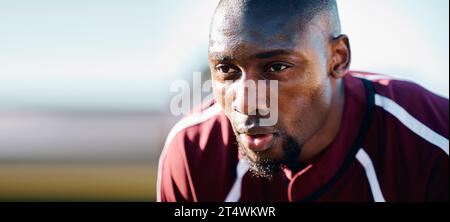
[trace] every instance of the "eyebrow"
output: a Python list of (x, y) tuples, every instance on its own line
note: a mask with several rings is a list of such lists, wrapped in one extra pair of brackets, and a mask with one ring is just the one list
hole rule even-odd
[(292, 54), (293, 52), (292, 50), (282, 49), (276, 49), (278, 50), (274, 50), (265, 52), (258, 53), (254, 55), (253, 55), (250, 57), (261, 59), (266, 59), (281, 55), (283, 55)]
[(234, 61), (235, 59), (235, 58), (231, 56), (215, 55), (214, 54), (213, 58), (218, 61), (227, 62)]
[[(293, 53), (293, 50), (285, 49), (275, 49), (277, 50), (272, 50), (259, 53), (255, 54), (250, 56), (250, 58), (263, 59), (268, 59), (276, 56), (283, 55), (288, 55)], [(215, 60), (225, 62), (230, 62), (236, 60), (236, 58), (232, 56), (216, 54), (212, 56)]]

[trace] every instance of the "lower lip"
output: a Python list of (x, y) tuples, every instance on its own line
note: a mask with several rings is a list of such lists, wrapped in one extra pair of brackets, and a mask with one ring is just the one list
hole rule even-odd
[(249, 135), (243, 134), (240, 135), (241, 139), (248, 148), (256, 152), (261, 152), (266, 150), (269, 149), (272, 144), (272, 142), (274, 138), (274, 134), (270, 134), (260, 135), (257, 137)]

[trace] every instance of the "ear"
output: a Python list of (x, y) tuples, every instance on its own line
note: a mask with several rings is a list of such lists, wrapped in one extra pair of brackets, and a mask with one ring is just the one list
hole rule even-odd
[(329, 72), (332, 77), (336, 78), (340, 78), (344, 77), (348, 70), (350, 65), (351, 59), (351, 52), (350, 48), (349, 39), (346, 35), (340, 35), (332, 40), (330, 45), (330, 49)]

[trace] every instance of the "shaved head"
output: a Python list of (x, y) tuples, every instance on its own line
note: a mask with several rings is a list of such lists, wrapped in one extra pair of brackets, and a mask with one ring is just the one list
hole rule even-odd
[[(260, 32), (264, 29), (274, 28), (274, 31), (285, 29), (293, 34), (311, 28), (315, 29), (323, 34), (325, 38), (332, 38), (341, 35), (341, 29), (336, 0), (279, 0), (275, 1), (271, 0), (221, 0), (218, 5), (214, 15), (211, 28), (219, 28), (218, 25), (223, 26), (229, 25), (241, 28), (241, 30), (251, 28), (253, 35), (258, 35), (258, 29), (255, 33), (255, 27), (260, 27)], [(278, 27), (273, 27), (274, 24)]]

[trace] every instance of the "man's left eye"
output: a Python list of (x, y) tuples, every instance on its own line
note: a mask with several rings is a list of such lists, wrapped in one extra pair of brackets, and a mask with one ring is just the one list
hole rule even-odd
[(277, 72), (282, 71), (288, 68), (288, 66), (283, 64), (273, 64), (275, 65), (271, 65), (268, 70), (268, 71), (273, 72)]

